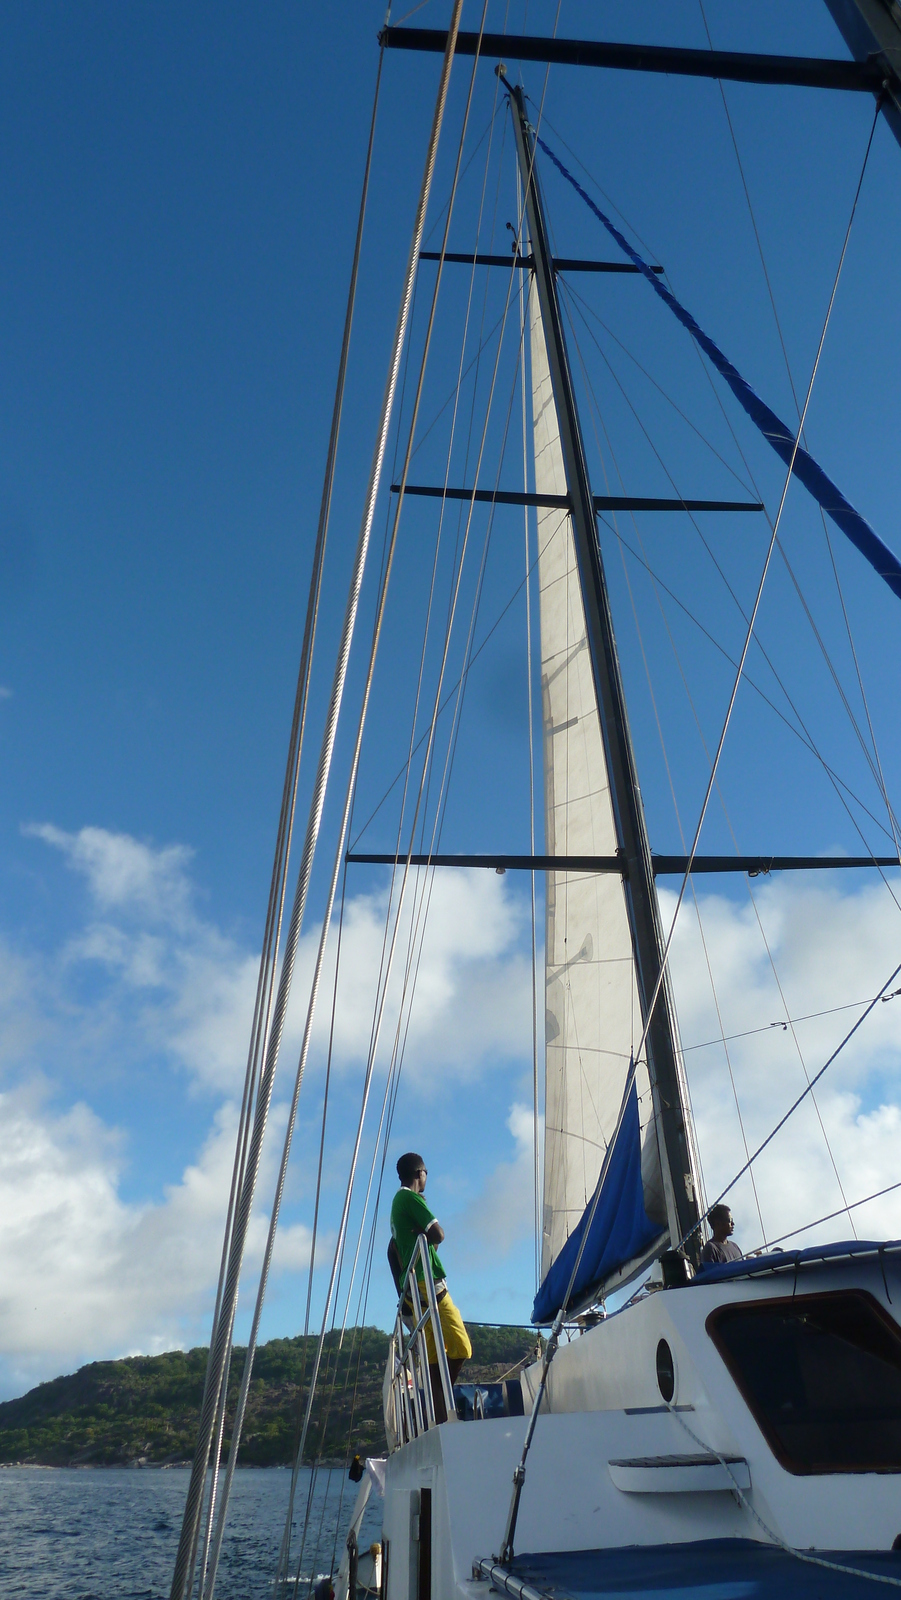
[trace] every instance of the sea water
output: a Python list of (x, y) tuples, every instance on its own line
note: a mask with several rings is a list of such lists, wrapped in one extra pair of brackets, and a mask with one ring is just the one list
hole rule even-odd
[[(188, 1469), (62, 1469), (10, 1467), (0, 1470), (0, 1596), (14, 1600), (168, 1600), (189, 1479)], [(291, 1476), (288, 1468), (242, 1468), (235, 1474), (216, 1590), (217, 1600), (259, 1600), (270, 1596), (286, 1518)], [(337, 1572), (358, 1491), (343, 1469), (303, 1469), (297, 1479), (292, 1546), (294, 1569), (305, 1522), (307, 1530), (298, 1600), (307, 1600), (312, 1578)], [(382, 1503), (374, 1490), (359, 1534), (361, 1550), (379, 1536)]]

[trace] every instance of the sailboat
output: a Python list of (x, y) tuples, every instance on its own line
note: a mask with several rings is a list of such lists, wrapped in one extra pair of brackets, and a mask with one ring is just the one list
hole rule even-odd
[[(707, 1207), (670, 972), (672, 928), (663, 922), (656, 880), (670, 874), (682, 897), (695, 873), (849, 866), (853, 858), (704, 856), (701, 830), (753, 634), (765, 565), (696, 827), (681, 856), (654, 855), (649, 840), (597, 517), (614, 512), (761, 513), (761, 501), (599, 494), (593, 483), (560, 295), (561, 274), (606, 269), (643, 278), (697, 343), (784, 465), (787, 476), (767, 547), (772, 555), (789, 484), (796, 477), (873, 569), (873, 579), (901, 592), (901, 564), (806, 448), (807, 397), (792, 428), (767, 407), (544, 136), (541, 116), (503, 62), (555, 62), (861, 90), (899, 133), (901, 16), (876, 0), (828, 0), (854, 60), (830, 62), (491, 34), (460, 30), (462, 0), (456, 0), (448, 29), (387, 26), (381, 47), (441, 54), (442, 70), (341, 642), (285, 948), (279, 958), (298, 755), (305, 716), (323, 556), (317, 551), (292, 742), (199, 1441), (172, 1595), (212, 1597), (247, 1386), (339, 873), (357, 864), (430, 874), (452, 865), (545, 875), (545, 1093), (540, 1268), (532, 1321), (546, 1333), (541, 1353), (508, 1382), (464, 1400), (451, 1386), (427, 1250), (417, 1249), (399, 1302), (384, 1386), (388, 1458), (369, 1467), (353, 1519), (339, 1600), (376, 1590), (383, 1600), (448, 1600), (503, 1592), (518, 1600), (574, 1595), (862, 1595), (901, 1583), (901, 1242), (853, 1241), (704, 1262)], [(219, 1467), (237, 1289), (291, 978), (321, 824), (357, 611), (418, 274), (431, 262), (504, 272), (509, 302), (520, 296), (522, 353), (528, 346), (530, 459), (522, 489), (505, 489), (480, 470), (465, 483), (412, 481), (420, 389), (395, 473), (381, 572), (387, 586), (403, 504), (412, 499), (465, 507), (467, 533), (477, 506), (517, 505), (534, 514), (545, 851), (526, 855), (447, 856), (413, 827), (393, 852), (364, 852), (347, 838), (385, 601), (378, 603), (328, 902), (244, 1378), (224, 1473)], [(451, 180), (439, 250), (425, 251), (423, 237), (453, 63), (474, 60), (465, 116), (489, 61), (516, 153), (517, 208), (510, 256), (448, 250), (463, 144)], [(620, 250), (615, 263), (555, 256), (543, 180), (552, 163)], [(382, 1540), (364, 1582), (355, 1548), (364, 1508), (375, 1493), (383, 1499)], [(319, 529), (328, 525), (346, 362), (347, 333)], [(346, 1251), (353, 1184), (371, 1081), (369, 1072), (333, 1269)], [(299, 1593), (291, 1562), (290, 1506), (278, 1579)], [(425, 1339), (433, 1328), (443, 1407), (436, 1406)], [(883, 871), (901, 864), (895, 848), (857, 861)], [(313, 1370), (299, 1445), (302, 1454), (316, 1384)], [(373, 1152), (388, 1149), (384, 1110)], [(382, 970), (379, 1028), (390, 982)]]

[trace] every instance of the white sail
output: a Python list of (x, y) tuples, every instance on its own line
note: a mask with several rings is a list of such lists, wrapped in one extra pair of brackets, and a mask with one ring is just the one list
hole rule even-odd
[[(546, 931), (546, 1077), (542, 1279), (581, 1218), (596, 1187), (607, 1144), (616, 1128), (632, 1054), (641, 1039), (642, 1023), (628, 916), (621, 878), (616, 873), (552, 872), (547, 874)], [(541, 507), (537, 512), (544, 758), (546, 851), (552, 855), (613, 855), (618, 850), (609, 781), (591, 666), (570, 513)], [(559, 430), (535, 282), (530, 293), (531, 359), (535, 486), (538, 493), (565, 495), (567, 490)], [(666, 1208), (652, 1095), (646, 1062), (640, 1062), (636, 1073), (645, 1211), (664, 1228)]]

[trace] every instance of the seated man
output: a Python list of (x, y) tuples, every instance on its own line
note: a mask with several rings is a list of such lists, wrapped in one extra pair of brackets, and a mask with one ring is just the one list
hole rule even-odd
[(700, 1264), (719, 1264), (742, 1259), (742, 1252), (730, 1236), (734, 1231), (734, 1222), (731, 1211), (728, 1205), (721, 1203), (714, 1206), (709, 1213), (707, 1219), (711, 1227), (713, 1236), (703, 1247), (700, 1253)]
[[(397, 1161), (397, 1170), (401, 1186), (392, 1203), (390, 1220), (392, 1240), (396, 1253), (389, 1248), (389, 1259), (399, 1292), (419, 1236), (424, 1235), (427, 1241), (444, 1346), (447, 1355), (451, 1384), (455, 1382), (462, 1366), (472, 1353), (470, 1341), (461, 1317), (448, 1292), (444, 1269), (436, 1250), (445, 1238), (444, 1231), (423, 1198), (427, 1177), (424, 1161), (418, 1153), (408, 1152)], [(437, 1421), (446, 1421), (447, 1415), (441, 1385), (433, 1332), (429, 1320), (425, 1332), (435, 1413)], [(425, 1299), (424, 1278), (421, 1271), (417, 1274), (421, 1298)]]

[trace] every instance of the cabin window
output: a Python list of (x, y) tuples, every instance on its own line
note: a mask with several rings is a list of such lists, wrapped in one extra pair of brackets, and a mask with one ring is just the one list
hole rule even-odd
[(871, 1295), (859, 1290), (744, 1303), (722, 1307), (708, 1317), (706, 1327), (777, 1459), (792, 1474), (901, 1472), (901, 1330)]

